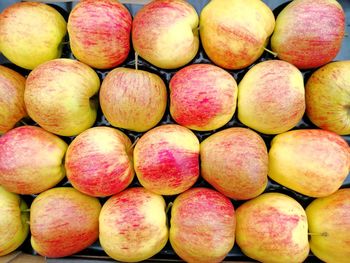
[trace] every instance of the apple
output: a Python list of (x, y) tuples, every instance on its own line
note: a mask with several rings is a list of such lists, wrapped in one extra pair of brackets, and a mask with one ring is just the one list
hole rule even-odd
[(135, 131), (142, 132), (149, 130), (159, 122), (163, 116), (166, 108), (167, 100), (167, 94), (166, 87), (163, 81), (158, 75), (145, 71), (126, 68), (116, 68), (110, 72), (102, 82), (100, 93), (100, 104), (105, 117), (113, 126)]
[(100, 69), (112, 68), (121, 64), (128, 56), (130, 49), (130, 36), (132, 24), (132, 19), (128, 10), (120, 3), (114, 0), (86, 0), (78, 3), (70, 13), (67, 26), (70, 40), (70, 44), (73, 55), (79, 60), (92, 67)]
[(302, 118), (305, 111), (305, 94), (303, 77), (300, 71), (295, 67), (287, 62), (276, 60), (269, 60), (257, 64), (248, 71), (243, 78), (238, 87), (238, 117), (240, 121), (249, 127), (264, 134), (276, 134), (285, 132), (296, 126)]
[(27, 236), (29, 232), (29, 225), (26, 223), (29, 219), (29, 214), (26, 210), (28, 205), (16, 194), (7, 191), (4, 187), (0, 186), (0, 256), (6, 255), (10, 253), (16, 249), (23, 243)]
[(131, 188), (109, 198), (102, 208), (99, 219), (100, 229), (100, 243), (105, 252), (111, 257), (116, 260), (126, 262), (136, 262), (145, 260), (151, 257), (160, 251), (166, 245), (168, 238), (168, 232), (166, 214), (165, 210), (166, 204), (162, 196), (153, 193), (141, 187)]
[(213, 263), (222, 261), (233, 247), (235, 239), (235, 227), (236, 221), (234, 208), (230, 200), (220, 193), (210, 189), (204, 188), (193, 188), (181, 194), (174, 201), (171, 212), (170, 243), (175, 251), (184, 261), (189, 262)]
[(169, 124), (156, 127), (144, 134), (136, 144), (134, 151), (134, 168), (139, 181), (145, 188), (155, 193), (163, 195), (173, 195), (178, 194), (190, 188), (196, 181), (199, 175), (199, 142), (195, 134), (185, 127), (173, 124)]
[(262, 138), (256, 133), (248, 129), (235, 127), (220, 131), (210, 136), (203, 141), (200, 146), (201, 170), (202, 177), (216, 189), (223, 194), (231, 198), (238, 200), (244, 200), (253, 198), (259, 195), (265, 190), (267, 183), (268, 159), (268, 155), (266, 146)]
[(25, 109), (24, 98), (25, 78), (21, 75), (13, 70), (6, 67), (0, 65), (0, 134), (2, 134), (13, 128), (21, 119), (27, 115)]
[(301, 69), (307, 69), (321, 66), (333, 60), (340, 50), (345, 31), (345, 14), (340, 4), (335, 0), (294, 0), (283, 9), (276, 19), (276, 26), (273, 34), (271, 38), (271, 46), (273, 51), (277, 53), (279, 58), (289, 62)]
[(179, 0), (159, 0), (152, 1), (141, 8), (134, 17), (132, 29), (132, 40), (135, 51), (144, 59), (159, 68), (170, 69), (178, 68), (190, 62), (196, 55), (199, 47), (198, 26), (198, 15), (193, 7), (185, 1)]
[(0, 184), (9, 191), (20, 194), (37, 194), (54, 186), (64, 178), (65, 174), (63, 160), (68, 145), (60, 138), (38, 127), (32, 126), (22, 126), (11, 130), (5, 134), (0, 139)]
[(58, 187), (46, 191), (37, 196), (32, 203), (30, 210), (30, 218), (31, 244), (34, 250), (43, 256), (53, 258), (69, 256), (80, 251), (89, 246), (98, 239), (99, 226), (98, 221), (101, 206), (97, 198), (92, 197), (85, 195), (74, 189), (69, 187)]
[(322, 197), (330, 195), (338, 190), (349, 173), (350, 161), (350, 151), (349, 146), (343, 138), (335, 133), (323, 130), (313, 129), (303, 129), (290, 131), (276, 136), (272, 141), (269, 153), (269, 168), (268, 173), (269, 177), (280, 184), (304, 195), (312, 197)]
[(76, 137), (68, 147), (65, 159), (65, 165), (67, 177), (74, 188), (87, 195), (99, 197), (107, 196), (115, 194), (125, 189), (131, 182), (134, 176), (132, 157), (132, 145), (130, 139), (122, 132), (110, 127), (95, 127), (87, 130)]
[(73, 136), (78, 134), (90, 127), (94, 124), (97, 113), (97, 101), (93, 98), (99, 91), (100, 81), (95, 71), (88, 66), (80, 62), (69, 59), (56, 59), (42, 64), (30, 73), (27, 79), (25, 89), (24, 98), (27, 111), (30, 117), (46, 130), (53, 133), (64, 136)]
[(169, 85), (170, 93), (170, 112), (175, 121), (181, 125), (194, 130), (205, 131), (216, 129), (222, 127), (232, 118), (236, 108), (237, 90), (237, 85), (235, 79), (226, 71), (216, 66), (208, 64), (195, 64), (186, 67), (178, 71), (171, 80)]
[(327, 64), (313, 73), (307, 82), (306, 87), (306, 109), (307, 115), (312, 122), (320, 128), (332, 131), (342, 135), (350, 134), (350, 60), (346, 61), (340, 61)]
[(246, 256), (261, 262), (272, 262), (276, 263), (295, 262), (303, 262), (307, 257), (309, 252), (308, 233), (308, 226), (306, 214), (302, 206), (294, 199), (286, 195), (279, 193), (265, 193), (241, 205), (236, 211), (236, 242)]
[(350, 253), (350, 188), (345, 189), (341, 189), (329, 196), (316, 199), (306, 208), (306, 212), (308, 219), (309, 229), (311, 237), (310, 242), (311, 252), (325, 262), (332, 262), (345, 263), (349, 261)]
[(13, 63), (23, 68), (32, 69), (45, 62), (60, 57), (62, 49), (62, 42), (66, 34), (66, 22), (60, 13), (53, 8), (43, 3), (29, 2), (18, 2), (8, 7), (2, 11), (0, 18), (0, 47), (1, 53)]
[(228, 69), (241, 69), (250, 65), (259, 58), (262, 54), (270, 36), (274, 30), (275, 22), (274, 16), (271, 10), (263, 1), (257, 0), (241, 1), (243, 0), (211, 0), (203, 9), (200, 16), (200, 35), (202, 44), (206, 53), (213, 62), (219, 66)]

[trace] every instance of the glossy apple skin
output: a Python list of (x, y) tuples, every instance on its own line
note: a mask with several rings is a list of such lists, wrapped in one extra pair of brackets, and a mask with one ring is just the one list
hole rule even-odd
[(43, 3), (27, 2), (19, 2), (8, 7), (1, 13), (0, 20), (0, 50), (11, 62), (21, 67), (28, 69), (32, 69), (45, 62), (60, 57), (62, 48), (61, 43), (66, 33), (66, 22), (60, 13), (53, 8)]
[(350, 134), (350, 61), (339, 61), (327, 64), (312, 74), (306, 85), (306, 109), (307, 115), (312, 122), (320, 128), (332, 131), (342, 135)]
[(178, 68), (187, 64), (194, 58), (199, 48), (198, 25), (199, 20), (196, 11), (190, 4), (185, 1), (179, 0), (159, 0), (157, 1), (152, 1), (141, 8), (134, 18), (132, 30), (132, 40), (135, 51), (143, 58), (152, 64), (160, 68), (169, 69)]
[(211, 0), (203, 9), (200, 16), (200, 35), (202, 44), (206, 53), (213, 62), (219, 66), (228, 69), (241, 69), (250, 65), (261, 56), (268, 41), (269, 36), (272, 34), (275, 24), (274, 16), (270, 8), (260, 0), (245, 0), (247, 1), (235, 0), (228, 1), (222, 0)]
[(22, 126), (11, 130), (5, 134), (0, 139), (0, 185), (13, 193), (24, 194), (37, 194), (54, 186), (64, 178), (65, 172), (63, 162), (64, 156), (68, 145), (60, 138), (38, 127), (32, 126)]
[(4, 133), (13, 128), (16, 124), (20, 120), (27, 115), (25, 109), (24, 98), (25, 78), (21, 75), (13, 70), (6, 67), (0, 65), (0, 135)]
[(206, 263), (221, 262), (232, 248), (234, 244), (235, 236), (235, 226), (236, 222), (234, 208), (230, 200), (220, 193), (210, 189), (204, 188), (193, 188), (181, 194), (174, 201), (171, 213), (170, 242), (177, 255), (187, 262), (199, 262)]
[(99, 91), (100, 81), (95, 71), (88, 66), (78, 61), (69, 59), (56, 59), (42, 64), (30, 73), (27, 79), (26, 84), (24, 98), (27, 111), (30, 117), (46, 130), (59, 135), (66, 136), (74, 136), (89, 128), (94, 124), (97, 113), (97, 101), (91, 98)]
[(142, 132), (146, 131), (154, 127), (160, 121), (164, 114), (167, 102), (167, 94), (166, 87), (162, 79), (157, 75), (146, 71), (124, 68), (116, 68), (108, 74), (102, 83), (100, 93), (100, 104), (105, 117), (113, 126), (135, 131)]
[(201, 170), (202, 177), (214, 187), (218, 191), (231, 198), (238, 200), (244, 200), (253, 198), (259, 195), (265, 190), (267, 182), (268, 156), (266, 146), (263, 140), (257, 133), (245, 128), (230, 128), (218, 132), (210, 136), (203, 141), (200, 146)]
[(69, 146), (65, 158), (65, 165), (67, 177), (74, 188), (87, 195), (99, 197), (107, 196), (115, 194), (125, 189), (131, 182), (134, 176), (132, 157), (132, 145), (130, 139), (123, 133), (113, 128), (105, 127), (95, 127), (87, 130), (76, 137)]
[(250, 69), (243, 78), (238, 87), (238, 117), (241, 122), (257, 131), (267, 134), (277, 134), (287, 131), (296, 126), (302, 118), (305, 111), (305, 94), (303, 77), (300, 71), (293, 65), (283, 61), (275, 60), (269, 60), (257, 64)]
[(307, 218), (304, 210), (300, 204), (292, 198), (286, 195), (278, 193), (266, 193), (241, 205), (236, 211), (236, 217), (237, 221), (236, 228), (236, 242), (246, 256), (261, 262), (283, 263), (288, 262), (303, 262), (307, 257), (309, 252), (308, 233), (308, 227)]
[(170, 82), (170, 112), (175, 121), (181, 125), (194, 130), (205, 131), (216, 129), (222, 127), (232, 118), (236, 108), (237, 92), (237, 85), (235, 79), (229, 73), (222, 69), (213, 65), (207, 64), (195, 64), (186, 67), (178, 71), (173, 77)]
[(341, 136), (329, 131), (314, 129), (305, 129), (303, 130), (294, 130), (278, 135), (272, 140), (269, 155), (269, 169), (268, 173), (269, 177), (282, 185), (300, 193), (312, 197), (323, 197), (331, 194), (338, 190), (349, 173), (350, 161), (350, 153), (348, 144)]
[(98, 237), (99, 228), (98, 219), (101, 208), (101, 206), (97, 198), (91, 197), (83, 194), (73, 188), (67, 187), (60, 187), (51, 189), (42, 193), (34, 199), (30, 209), (30, 218), (31, 244), (34, 250), (43, 256), (53, 258), (69, 256), (86, 248), (96, 241)]
[(26, 223), (29, 219), (29, 213), (24, 211), (27, 207), (26, 203), (16, 194), (9, 192), (4, 188), (0, 185), (0, 256), (6, 255), (12, 252), (18, 248), (22, 244), (26, 238), (29, 232), (29, 225)]
[(199, 142), (195, 134), (185, 127), (173, 124), (157, 126), (143, 135), (137, 143), (134, 150), (134, 169), (141, 185), (152, 192), (163, 195), (174, 195), (182, 192), (190, 188), (196, 181), (199, 175)]
[(345, 29), (345, 14), (340, 4), (335, 0), (295, 0), (286, 6), (277, 17), (275, 30), (271, 38), (271, 46), (273, 51), (277, 53), (279, 58), (289, 62), (301, 69), (307, 69), (321, 66), (333, 60), (339, 52), (344, 35)]
[(86, 0), (78, 3), (73, 9), (70, 14), (67, 26), (70, 39), (70, 46), (75, 57), (79, 60), (92, 67), (100, 69), (112, 68), (121, 64), (128, 56), (130, 49), (130, 38), (132, 23), (132, 19), (128, 10), (120, 3), (114, 0)]
[(101, 245), (105, 252), (115, 260), (126, 262), (136, 262), (145, 260), (151, 257), (160, 251), (166, 245), (168, 238), (168, 230), (166, 220), (166, 211), (165, 213), (166, 204), (162, 196), (153, 193), (141, 187), (131, 188), (111, 197), (104, 205), (99, 218), (100, 226), (100, 239)]
[(345, 263), (349, 261), (350, 253), (350, 189), (346, 188), (345, 189), (341, 189), (329, 196), (314, 200), (306, 209), (306, 213), (308, 218), (309, 230), (312, 233), (310, 243), (311, 251), (324, 262), (334, 262)]

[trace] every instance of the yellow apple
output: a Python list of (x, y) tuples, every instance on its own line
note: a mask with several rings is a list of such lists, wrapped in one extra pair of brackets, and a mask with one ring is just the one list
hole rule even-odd
[(60, 138), (46, 131), (39, 127), (31, 126), (22, 126), (9, 131), (0, 138), (0, 185), (12, 192), (20, 194), (37, 194), (54, 186), (63, 179), (65, 175), (65, 171), (63, 162), (65, 153), (68, 145)]
[(220, 131), (210, 136), (203, 141), (200, 146), (201, 170), (201, 176), (216, 189), (228, 197), (238, 200), (250, 199), (259, 195), (265, 190), (267, 183), (268, 155), (265, 143), (261, 137), (256, 133), (248, 129), (235, 127)]
[(20, 2), (12, 5), (7, 8), (1, 13), (0, 20), (0, 50), (11, 62), (21, 67), (28, 69), (32, 69), (45, 62), (60, 57), (62, 48), (62, 41), (66, 33), (66, 22), (60, 13), (48, 5), (42, 3), (30, 2)]
[(19, 247), (23, 243), (27, 236), (29, 232), (29, 226), (27, 222), (29, 219), (29, 213), (26, 211), (27, 207), (26, 203), (16, 194), (9, 192), (4, 188), (0, 185), (0, 257), (10, 253)]
[(294, 127), (301, 120), (305, 110), (305, 96), (303, 76), (299, 70), (293, 65), (283, 61), (277, 60), (270, 60), (259, 63), (251, 68), (244, 76), (238, 87), (238, 117), (240, 121), (249, 127), (266, 134), (276, 134), (284, 132)]
[(4, 66), (0, 66), (0, 135), (4, 133), (13, 128), (16, 124), (20, 120), (27, 115), (25, 109), (24, 98), (25, 78), (18, 73)]
[(98, 103), (94, 97), (98, 92), (100, 84), (99, 78), (95, 71), (88, 66), (78, 61), (69, 59), (56, 59), (42, 64), (32, 71), (27, 78), (24, 96), (25, 103), (28, 115), (42, 127), (48, 131), (63, 136), (74, 136), (91, 127), (95, 122), (97, 113)]
[(160, 121), (164, 114), (167, 102), (167, 94), (166, 87), (162, 79), (157, 75), (146, 71), (124, 68), (116, 68), (110, 72), (102, 82), (100, 93), (100, 104), (105, 117), (113, 126), (135, 131), (142, 132), (146, 131), (152, 128)]
[(200, 16), (200, 35), (202, 44), (206, 53), (213, 62), (221, 67), (229, 69), (240, 69), (250, 65), (261, 56), (270, 36), (274, 30), (275, 22), (274, 16), (270, 8), (262, 0), (229, 0), (211, 0), (203, 9)]
[(329, 196), (314, 200), (306, 209), (306, 213), (308, 218), (309, 230), (311, 236), (310, 243), (311, 251), (324, 262), (331, 262), (344, 263), (349, 262), (350, 254), (350, 188), (341, 189)]
[(166, 222), (166, 211), (165, 213), (166, 204), (162, 196), (153, 193), (141, 187), (128, 189), (108, 199), (102, 208), (99, 219), (100, 229), (100, 234), (99, 236), (101, 245), (105, 252), (114, 259), (125, 262), (136, 262), (145, 260), (151, 257), (160, 251), (166, 245), (168, 238), (168, 230)]
[(308, 233), (308, 226), (306, 214), (302, 206), (294, 199), (286, 195), (278, 193), (265, 193), (241, 205), (236, 211), (236, 217), (237, 221), (236, 228), (236, 242), (243, 252), (249, 257), (261, 262), (282, 263), (296, 263), (303, 262), (307, 257), (309, 252)]
[(199, 48), (198, 25), (198, 16), (195, 9), (186, 1), (180, 0), (159, 0), (152, 1), (141, 8), (135, 16), (133, 21), (132, 34), (132, 40), (135, 51), (143, 58), (154, 65), (160, 68), (169, 69), (177, 68), (183, 66), (191, 61), (195, 56)]
[(269, 155), (269, 169), (268, 173), (269, 177), (282, 185), (300, 193), (312, 197), (323, 197), (331, 194), (338, 190), (349, 173), (350, 161), (350, 151), (348, 143), (340, 136), (332, 132), (316, 129), (304, 129), (302, 130), (294, 130), (278, 135), (272, 140)]
[(350, 60), (346, 61), (340, 61), (327, 64), (313, 73), (307, 82), (306, 87), (306, 111), (309, 118), (314, 124), (321, 128), (335, 132), (342, 135), (350, 134)]

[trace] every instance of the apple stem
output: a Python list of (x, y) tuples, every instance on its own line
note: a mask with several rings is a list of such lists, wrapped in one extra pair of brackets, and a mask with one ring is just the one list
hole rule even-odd
[(62, 46), (63, 45), (69, 44), (69, 41), (64, 41), (66, 42), (62, 42)]
[(139, 137), (137, 138), (136, 139), (132, 144), (128, 150), (128, 151), (132, 150), (138, 141), (139, 139)]
[(30, 212), (30, 209), (24, 209), (26, 210), (21, 210), (21, 212)]
[(344, 37), (348, 37), (348, 33), (344, 33)]
[(328, 233), (326, 232), (318, 233), (314, 233), (310, 232), (312, 233), (308, 233), (308, 235), (313, 236), (328, 236)]
[(135, 69), (138, 70), (138, 54), (139, 53), (135, 52)]
[(168, 213), (168, 212), (173, 205), (173, 204), (171, 201), (166, 208), (165, 212)]
[(28, 125), (24, 120), (20, 120), (20, 123), (24, 125)]
[(30, 221), (26, 221), (26, 224), (30, 225)]
[(278, 55), (277, 53), (272, 51), (273, 50), (270, 50), (265, 47), (264, 46), (264, 50), (271, 54), (275, 57), (279, 56)]

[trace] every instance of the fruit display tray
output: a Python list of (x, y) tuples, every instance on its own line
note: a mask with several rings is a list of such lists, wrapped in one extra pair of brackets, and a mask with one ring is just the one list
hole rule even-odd
[[(265, 192), (278, 192), (286, 194), (297, 200), (304, 208), (314, 199), (300, 194), (280, 185), (270, 179)], [(73, 256), (67, 259), (69, 263), (72, 258), (78, 259), (95, 260), (99, 259), (108, 260), (109, 258), (104, 252), (97, 241), (95, 244)], [(160, 76), (168, 86), (171, 78), (178, 70), (165, 70), (157, 68), (139, 57), (137, 61), (139, 69), (145, 70), (156, 74)], [(162, 251), (150, 259), (150, 261), (162, 261), (181, 262), (180, 258), (176, 255), (168, 242), (168, 243)], [(264, 51), (264, 54), (251, 66), (242, 70), (227, 70), (236, 80), (238, 84), (247, 71), (254, 65), (262, 61), (276, 59), (270, 54)], [(194, 132), (201, 141), (217, 131), (225, 129), (229, 127), (247, 127), (240, 122), (235, 114), (233, 118), (223, 127), (217, 130), (206, 132)], [(74, 6), (74, 2), (62, 1), (49, 3), (62, 14), (67, 19), (70, 12)], [(343, 41), (342, 48), (335, 60), (350, 60), (350, 36), (346, 36)], [(251, 261), (240, 250), (236, 244), (225, 260), (230, 261)], [(270, 6), (276, 16), (289, 1), (281, 0), (263, 0), (266, 4)], [(350, 0), (338, 0), (345, 10), (347, 19), (346, 24), (346, 32), (350, 34)], [(199, 51), (191, 63), (212, 63), (208, 58), (201, 46)], [(129, 1), (130, 4), (125, 4), (133, 16), (135, 15), (145, 1)], [(0, 63), (17, 71), (27, 76), (30, 71), (24, 70), (12, 64), (1, 55)], [(317, 128), (308, 119), (305, 115), (294, 129)], [(124, 67), (135, 68), (135, 54), (132, 49), (127, 59), (120, 67)], [(196, 9), (199, 15), (201, 10), (209, 0), (188, 0)], [(30, 236), (19, 249), (25, 253), (36, 255), (30, 244)], [(63, 49), (62, 57), (69, 58), (74, 58), (69, 46), (69, 40), (67, 36)], [(97, 119), (94, 126), (111, 126), (99, 110)], [(159, 125), (164, 124), (175, 123), (170, 115), (168, 102), (168, 107), (164, 116)], [(133, 142), (144, 133), (132, 132), (127, 130), (123, 130)], [(14, 0), (1, 0), (0, 5), (1, 12), (6, 7), (18, 1)], [(269, 148), (271, 139), (275, 136), (260, 134)], [(103, 80), (110, 70), (96, 70), (101, 80)], [(201, 178), (194, 185), (213, 188)], [(34, 195), (22, 196), (29, 206), (35, 197)], [(314, 70), (302, 71), (305, 83)], [(350, 176), (348, 176), (342, 187), (350, 188)], [(310, 254), (307, 262), (319, 262), (317, 258)], [(167, 203), (172, 202), (175, 198), (175, 196), (164, 197)], [(67, 179), (64, 179), (58, 186), (69, 186)], [(129, 187), (140, 185), (135, 175), (135, 179)], [(235, 209), (243, 202), (232, 200)], [(75, 137), (62, 137), (69, 144)], [(61, 260), (48, 259), (48, 262), (61, 262)], [(349, 144), (350, 142), (350, 136), (343, 136)], [(23, 124), (35, 124), (30, 119)], [(108, 199), (106, 198), (99, 198), (102, 204)], [(124, 0), (123, 3), (129, 3)], [(169, 213), (168, 218), (171, 218)]]

